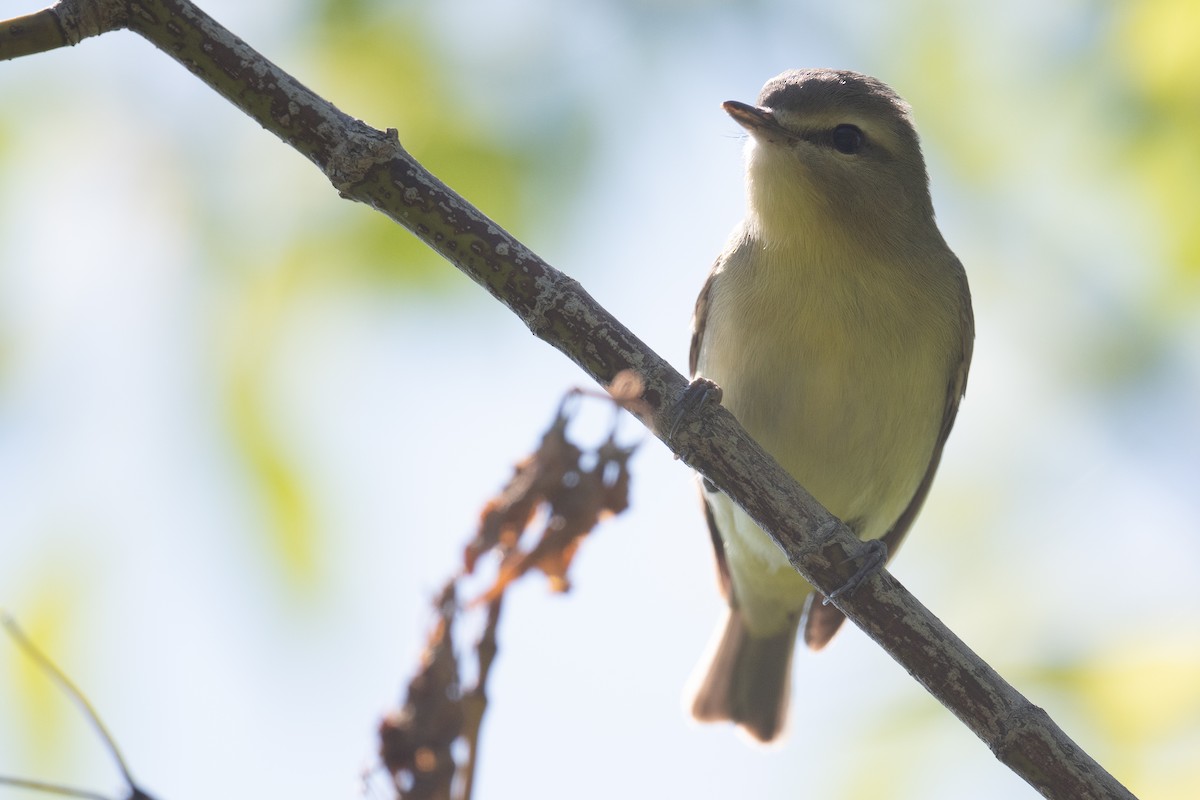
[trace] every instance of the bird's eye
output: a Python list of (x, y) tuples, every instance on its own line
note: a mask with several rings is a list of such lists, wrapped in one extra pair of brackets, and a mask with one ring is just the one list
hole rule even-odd
[(839, 124), (832, 130), (832, 142), (835, 149), (844, 154), (857, 154), (861, 149), (865, 140), (865, 136), (860, 128), (851, 124)]

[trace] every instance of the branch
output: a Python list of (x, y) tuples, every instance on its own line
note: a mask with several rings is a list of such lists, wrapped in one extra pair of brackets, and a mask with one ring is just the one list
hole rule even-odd
[(123, 27), (129, 13), (129, 4), (123, 0), (61, 0), (51, 8), (0, 22), (0, 60), (7, 60), (77, 44), (84, 39)]
[[(644, 404), (633, 413), (686, 464), (702, 474), (742, 507), (781, 546), (796, 569), (826, 596), (847, 582), (862, 543), (791, 478), (742, 428), (727, 410), (713, 403), (686, 411), (678, 405), (688, 381), (593, 300), (578, 283), (554, 269), (423, 168), (402, 148), (395, 130), (378, 131), (324, 101), (185, 0), (71, 0), (40, 14), (56, 14), (63, 45), (90, 34), (80, 20), (128, 28), (151, 42), (319, 167), (344, 198), (364, 203), (399, 222), (512, 310), (537, 336), (559, 350), (605, 387), (621, 370), (632, 369), (642, 377)], [(1046, 797), (1062, 799), (1134, 797), (1038, 709), (1008, 684), (883, 569), (835, 604), (986, 743), (995, 755)], [(12, 29), (0, 24), (0, 58), (36, 50), (9, 51)]]

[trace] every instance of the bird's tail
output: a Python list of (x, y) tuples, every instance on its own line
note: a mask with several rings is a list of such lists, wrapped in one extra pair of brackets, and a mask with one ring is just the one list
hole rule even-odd
[(763, 637), (751, 635), (739, 610), (732, 608), (707, 670), (694, 695), (691, 714), (701, 722), (733, 721), (762, 743), (776, 739), (784, 727), (789, 697), (791, 663), (797, 632), (797, 625), (793, 624), (777, 635)]

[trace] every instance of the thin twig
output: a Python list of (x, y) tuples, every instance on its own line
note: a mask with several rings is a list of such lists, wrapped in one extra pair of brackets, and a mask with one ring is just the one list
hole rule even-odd
[(111, 800), (107, 796), (87, 790), (40, 781), (0, 776), (0, 785), (3, 785), (61, 795), (85, 798), (89, 800)]
[(20, 648), (47, 674), (48, 674), (83, 711), (111, 754), (123, 776), (131, 788), (137, 786), (115, 740), (88, 699), (67, 675), (61, 670), (26, 636), (13, 617), (7, 612), (0, 612), (0, 622)]
[[(51, 677), (84, 712), (112, 755), (129, 788), (128, 800), (154, 800), (135, 781), (113, 737), (85, 695), (55, 663), (35, 646), (8, 612), (0, 610), (0, 623), (22, 651), (26, 653), (39, 667)], [(104, 795), (76, 788), (24, 779), (0, 777), (0, 784), (17, 786), (66, 795), (89, 798), (93, 800), (109, 800)]]

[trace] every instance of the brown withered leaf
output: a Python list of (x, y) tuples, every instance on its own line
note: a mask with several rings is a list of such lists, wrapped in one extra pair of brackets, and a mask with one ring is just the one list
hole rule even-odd
[(535, 567), (546, 575), (553, 591), (563, 592), (571, 588), (567, 572), (582, 540), (602, 518), (622, 512), (628, 505), (628, 460), (635, 448), (620, 448), (611, 436), (597, 451), (595, 464), (589, 470), (580, 470), (576, 459), (575, 469), (565, 471), (555, 486), (547, 481), (544, 501), (549, 507), (546, 522), (535, 545), (528, 551), (510, 549), (502, 562), (496, 582), (482, 598), (481, 602), (491, 602), (500, 596), (511, 582)]
[(616, 444), (614, 436), (610, 435), (609, 439), (600, 447), (597, 453), (604, 494), (602, 505), (602, 519), (622, 513), (629, 505), (629, 489), (631, 477), (628, 467), (628, 462), (637, 446), (623, 448)]
[(471, 574), (479, 557), (495, 547), (506, 553), (514, 548), (522, 533), (529, 524), (540, 503), (560, 485), (566, 473), (577, 468), (582, 452), (566, 439), (566, 428), (569, 418), (566, 412), (567, 403), (565, 399), (555, 420), (544, 435), (537, 450), (516, 465), (512, 478), (497, 496), (488, 501), (481, 514), (480, 528), (464, 550), (464, 567)]
[[(500, 557), (497, 577), (491, 588), (470, 606), (488, 605), (487, 622), (474, 650), (477, 672), (475, 686), (462, 689), (452, 639), (458, 578), (447, 584), (438, 602), (439, 619), (429, 639), (418, 675), (411, 681), (404, 707), (386, 717), (380, 727), (381, 757), (402, 799), (409, 800), (470, 800), (478, 756), (479, 734), (487, 703), (486, 683), (497, 652), (497, 632), (504, 593), (509, 584), (535, 567), (546, 575), (555, 592), (569, 589), (568, 570), (583, 539), (600, 520), (627, 509), (630, 479), (628, 463), (635, 447), (622, 448), (615, 443), (616, 412), (608, 440), (587, 455), (566, 436), (573, 401), (582, 396), (601, 396), (575, 389), (565, 397), (536, 451), (518, 463), (509, 482), (483, 509), (478, 530), (464, 552), (465, 573), (472, 573), (481, 556), (495, 550)], [(633, 374), (614, 381), (609, 390), (616, 405), (627, 408), (641, 396), (641, 382)], [(453, 763), (451, 746), (461, 740), (461, 763)]]
[(452, 639), (453, 620), (458, 609), (455, 582), (450, 581), (437, 599), (438, 620), (429, 636), (418, 674), (410, 681), (403, 707), (386, 715), (379, 727), (381, 760), (392, 776), (399, 796), (405, 800), (450, 800), (452, 783), (456, 769), (451, 750), (452, 743), (462, 735), (464, 718), (461, 705), (458, 666)]
[(640, 374), (633, 370), (627, 369), (619, 372), (606, 388), (612, 399), (621, 407), (640, 417), (648, 417), (653, 413), (649, 405), (642, 397), (644, 382)]

